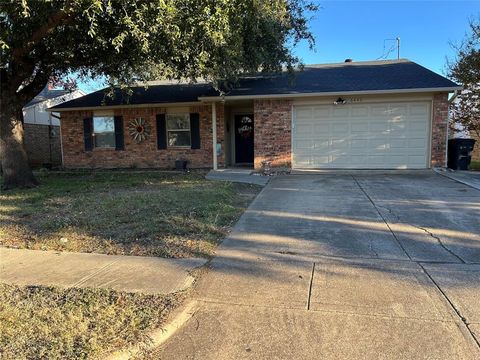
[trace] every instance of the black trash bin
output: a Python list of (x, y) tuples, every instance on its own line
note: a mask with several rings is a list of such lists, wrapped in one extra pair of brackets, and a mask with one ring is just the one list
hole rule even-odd
[(450, 139), (448, 143), (448, 167), (454, 170), (468, 170), (471, 160), (471, 154), (474, 148), (475, 140), (473, 139), (467, 139), (458, 138), (454, 139)]

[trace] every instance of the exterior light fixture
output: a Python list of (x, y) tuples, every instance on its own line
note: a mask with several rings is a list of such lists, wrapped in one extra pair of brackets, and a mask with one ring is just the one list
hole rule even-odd
[(345, 104), (348, 102), (344, 99), (340, 97), (335, 101), (334, 100), (334, 105)]

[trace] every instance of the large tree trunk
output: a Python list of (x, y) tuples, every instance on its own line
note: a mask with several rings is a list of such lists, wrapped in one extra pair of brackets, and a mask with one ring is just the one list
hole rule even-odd
[(24, 138), (22, 104), (21, 100), (14, 94), (10, 94), (6, 91), (2, 91), (0, 102), (0, 157), (3, 176), (3, 189), (24, 188), (33, 187), (39, 185), (30, 168), (24, 145)]

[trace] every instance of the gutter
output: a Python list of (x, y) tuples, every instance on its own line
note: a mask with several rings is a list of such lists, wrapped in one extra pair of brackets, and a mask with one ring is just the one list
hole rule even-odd
[(109, 110), (129, 108), (138, 108), (151, 107), (156, 108), (177, 106), (176, 107), (190, 106), (194, 106), (205, 105), (201, 102), (198, 101), (194, 102), (184, 102), (162, 103), (148, 103), (138, 104), (116, 105), (101, 105), (95, 106), (73, 107), (64, 108), (60, 107), (58, 108), (52, 107), (45, 110), (51, 112), (74, 111), (99, 110), (99, 109), (104, 110)]
[(255, 99), (288, 98), (316, 97), (327, 96), (352, 95), (364, 95), (387, 94), (412, 93), (425, 93), (456, 92), (464, 88), (460, 86), (455, 86), (453, 87), (429, 88), (396, 89), (388, 90), (375, 90), (353, 91), (324, 92), (298, 93), (272, 94), (250, 95), (232, 95), (199, 97), (198, 100), (203, 102), (218, 101), (222, 100), (223, 98), (227, 100), (248, 100)]
[(198, 102), (182, 102), (160, 103), (147, 103), (126, 105), (96, 106), (90, 106), (66, 108), (49, 108), (45, 110), (51, 112), (74, 111), (97, 110), (100, 108), (106, 110), (128, 108), (153, 107), (191, 106), (197, 106), (202, 103), (230, 100), (242, 100), (265, 99), (284, 99), (317, 97), (357, 95), (370, 95), (393, 94), (424, 93), (458, 92), (464, 88), (460, 86), (454, 87), (428, 88), (398, 89), (388, 90), (343, 91), (337, 92), (286, 93), (282, 94), (241, 95), (235, 95), (231, 96), (227, 95), (212, 96), (198, 97)]

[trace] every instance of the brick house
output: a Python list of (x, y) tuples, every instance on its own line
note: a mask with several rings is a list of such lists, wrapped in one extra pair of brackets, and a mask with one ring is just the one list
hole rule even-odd
[(192, 168), (213, 168), (231, 166), (249, 166), (259, 169), (266, 160), (273, 166), (299, 168), (377, 168), (392, 169), (427, 168), (446, 165), (446, 150), (448, 106), (448, 94), (462, 87), (417, 64), (407, 60), (359, 62), (307, 66), (292, 77), (287, 74), (254, 76), (242, 78), (235, 88), (220, 94), (208, 84), (166, 84), (132, 88), (132, 95), (127, 98), (118, 89), (114, 98), (106, 98), (102, 90), (53, 107), (49, 110), (61, 112), (61, 134), (63, 150), (63, 163), (66, 168), (172, 168), (176, 159), (186, 159)]

